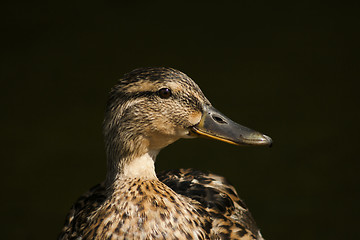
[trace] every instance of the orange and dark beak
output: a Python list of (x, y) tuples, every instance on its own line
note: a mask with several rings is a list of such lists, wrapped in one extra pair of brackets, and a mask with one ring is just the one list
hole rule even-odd
[(192, 132), (197, 135), (218, 140), (237, 145), (263, 145), (272, 146), (272, 139), (269, 137), (261, 133), (238, 124), (227, 117), (212, 106), (205, 106), (202, 117), (199, 123), (192, 127)]

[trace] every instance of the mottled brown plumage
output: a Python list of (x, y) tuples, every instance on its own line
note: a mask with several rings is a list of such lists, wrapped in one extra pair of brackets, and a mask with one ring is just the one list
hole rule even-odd
[(155, 174), (154, 162), (157, 154), (164, 147), (180, 138), (189, 138), (201, 135), (236, 144), (249, 144), (266, 145), (271, 144), (271, 138), (236, 124), (214, 109), (196, 84), (185, 74), (170, 68), (146, 68), (135, 70), (127, 75), (115, 85), (110, 94), (104, 121), (104, 134), (108, 165), (106, 181), (94, 187), (74, 204), (68, 215), (59, 239), (214, 239), (263, 239), (248, 209), (238, 196), (236, 190), (222, 177), (214, 174), (188, 169), (173, 170)]

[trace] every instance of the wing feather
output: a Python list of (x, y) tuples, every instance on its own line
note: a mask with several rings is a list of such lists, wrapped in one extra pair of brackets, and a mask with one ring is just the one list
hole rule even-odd
[(243, 201), (239, 197), (235, 189), (224, 177), (207, 172), (191, 169), (177, 169), (164, 171), (158, 174), (158, 178), (169, 187), (177, 193), (188, 197), (201, 203), (205, 208), (207, 212), (211, 215), (212, 221), (212, 234), (222, 239), (263, 239), (255, 222), (250, 212)]

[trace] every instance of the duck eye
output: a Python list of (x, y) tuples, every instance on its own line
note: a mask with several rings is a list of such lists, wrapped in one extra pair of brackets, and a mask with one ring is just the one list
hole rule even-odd
[(165, 99), (169, 98), (172, 94), (170, 89), (168, 88), (163, 88), (159, 90), (158, 93), (161, 98)]

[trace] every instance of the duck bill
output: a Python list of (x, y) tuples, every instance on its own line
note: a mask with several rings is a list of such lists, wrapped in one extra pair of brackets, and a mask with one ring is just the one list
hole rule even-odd
[(196, 135), (208, 138), (210, 138), (237, 145), (263, 145), (272, 146), (272, 139), (269, 137), (263, 134), (251, 129), (236, 123), (227, 117), (212, 106), (206, 106), (203, 113), (202, 117), (199, 123), (192, 127), (192, 132)]

